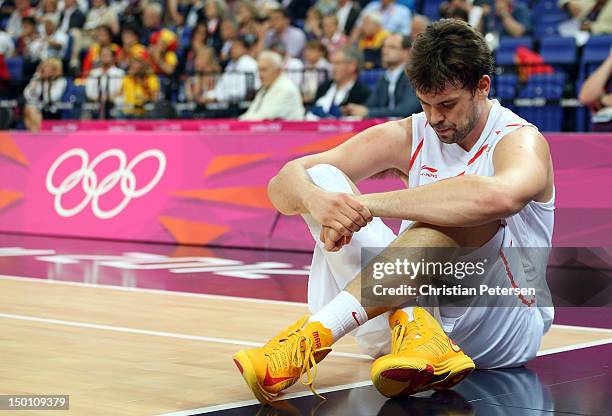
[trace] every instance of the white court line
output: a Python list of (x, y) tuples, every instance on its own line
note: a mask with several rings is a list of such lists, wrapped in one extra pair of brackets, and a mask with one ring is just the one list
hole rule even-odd
[[(96, 288), (121, 291), (130, 292), (139, 292), (153, 294), (188, 297), (207, 299), (223, 300), (264, 304), (271, 304), (295, 306), (303, 306), (308, 307), (307, 303), (299, 302), (273, 300), (233, 296), (229, 296), (184, 292), (170, 291), (158, 289), (153, 289), (130, 287), (111, 285), (104, 285), (70, 281), (61, 281), (44, 278), (40, 278), (24, 276), (6, 275), (0, 274), (0, 280), (4, 280), (25, 281), (46, 284), (55, 284), (82, 287)], [(577, 326), (553, 324), (552, 327), (563, 329), (569, 329), (590, 332), (604, 331), (612, 333), (612, 329), (606, 328)]]
[[(174, 338), (224, 344), (253, 347), (261, 347), (265, 342), (256, 342), (204, 336), (141, 329), (108, 325), (45, 318), (32, 316), (4, 313), (0, 313), (0, 318), (12, 319), (75, 327), (135, 334), (161, 337)], [(369, 355), (332, 351), (331, 355), (349, 358), (372, 360)]]
[(129, 287), (112, 285), (106, 285), (78, 282), (53, 280), (45, 278), (40, 278), (24, 276), (4, 275), (0, 273), (0, 280), (4, 280), (25, 281), (46, 284), (55, 284), (105, 289), (129, 292), (140, 292), (154, 294), (158, 294), (174, 296), (191, 297), (195, 298), (223, 300), (248, 302), (262, 304), (270, 304), (296, 306), (307, 306), (307, 303), (263, 299), (240, 297), (217, 295), (195, 293), (185, 292), (169, 291), (157, 289), (153, 289)]

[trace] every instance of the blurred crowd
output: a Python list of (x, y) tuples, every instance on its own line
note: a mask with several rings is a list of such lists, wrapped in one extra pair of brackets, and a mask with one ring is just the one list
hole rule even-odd
[[(240, 117), (248, 120), (271, 119), (317, 119), (331, 117), (395, 117), (419, 111), (419, 103), (403, 71), (410, 55), (411, 44), (430, 22), (426, 17), (415, 13), (428, 1), (408, 0), (356, 1), (340, 0), (38, 0), (0, 0), (0, 80), (9, 78), (5, 60), (12, 57), (22, 57), (23, 116), (27, 129), (39, 129), (41, 118), (61, 118), (67, 89), (77, 88), (84, 92), (84, 101), (101, 104), (92, 117), (139, 117), (172, 115), (176, 110), (163, 104), (170, 102), (189, 103), (190, 115), (198, 117)], [(532, 32), (529, 3), (510, 0), (450, 0), (436, 3), (441, 17), (464, 20), (493, 39), (503, 36), (525, 36)], [(597, 34), (612, 31), (612, 1), (578, 0), (560, 0), (559, 5), (582, 22), (583, 28)], [(359, 78), (360, 70), (382, 68), (378, 79), (366, 86)]]

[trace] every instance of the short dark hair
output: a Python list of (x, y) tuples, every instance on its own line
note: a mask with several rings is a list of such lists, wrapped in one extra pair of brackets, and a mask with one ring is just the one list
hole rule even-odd
[(466, 88), (475, 94), (479, 81), (483, 75), (491, 75), (493, 68), (493, 57), (482, 35), (466, 23), (455, 19), (443, 19), (428, 26), (425, 32), (419, 34), (412, 48), (412, 55), (406, 70), (412, 84), (417, 91), (425, 93), (437, 93), (443, 91), (447, 83), (457, 88)]

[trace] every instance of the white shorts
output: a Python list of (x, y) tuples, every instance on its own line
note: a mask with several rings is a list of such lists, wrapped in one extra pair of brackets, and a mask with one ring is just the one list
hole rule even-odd
[[(519, 366), (535, 357), (543, 335), (550, 325), (549, 321), (545, 323), (538, 308), (534, 307), (477, 307), (473, 308), (437, 307), (427, 309), (440, 323), (445, 331), (475, 362), (478, 368), (498, 368)], [(321, 226), (309, 215), (303, 215), (315, 242), (308, 287), (308, 303), (311, 313), (317, 312), (343, 290), (361, 269), (361, 248), (387, 247), (396, 237), (392, 230), (379, 218), (375, 218), (365, 227), (353, 235), (351, 243), (335, 253), (325, 251), (319, 239)], [(512, 237), (507, 227), (500, 227), (495, 236), (478, 250), (477, 254), (492, 256), (496, 259), (487, 276), (487, 285), (493, 286), (511, 287), (508, 269), (516, 283), (523, 280), (523, 266), (520, 260), (506, 252), (506, 265), (499, 254), (501, 249), (508, 246)], [(352, 333), (362, 350), (374, 358), (390, 352), (392, 346), (387, 312), (367, 322)], [(317, 165), (307, 171), (315, 184), (328, 191), (352, 193), (351, 186), (341, 171), (332, 165)], [(410, 226), (402, 223), (402, 230)]]

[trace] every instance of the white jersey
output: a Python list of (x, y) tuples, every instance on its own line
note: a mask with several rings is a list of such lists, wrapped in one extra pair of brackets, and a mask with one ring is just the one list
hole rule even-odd
[[(445, 144), (440, 141), (433, 128), (429, 125), (424, 112), (412, 115), (412, 146), (409, 170), (409, 187), (413, 188), (456, 176), (472, 174), (486, 176), (494, 176), (493, 156), (495, 147), (504, 136), (523, 126), (534, 126), (499, 104), (498, 100), (491, 100), (492, 106), (484, 129), (479, 139), (468, 153), (457, 144)], [(502, 225), (507, 228), (509, 238), (504, 238), (504, 246), (523, 247), (551, 247), (554, 218), (554, 197), (554, 193), (550, 201), (543, 203), (532, 201), (516, 214), (505, 219)], [(535, 250), (524, 250), (523, 265), (527, 276), (531, 275), (544, 281), (543, 277), (546, 270), (547, 256), (533, 255)], [(554, 311), (552, 307), (540, 307), (546, 331), (552, 322)], [(403, 221), (401, 231), (411, 226), (412, 221)]]

